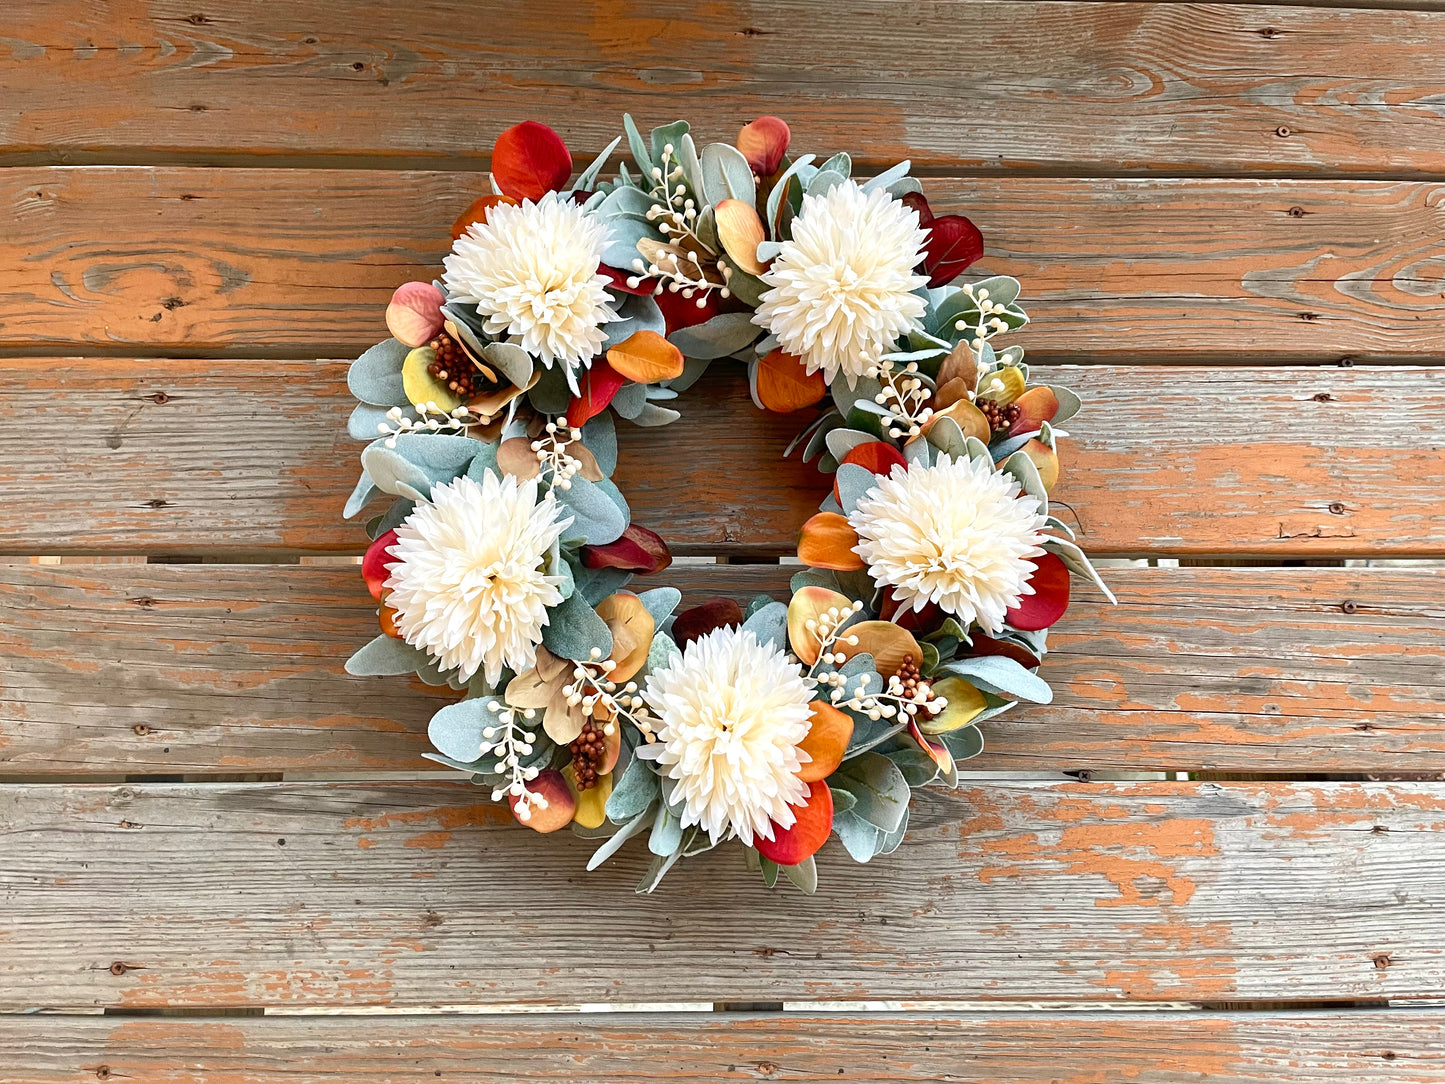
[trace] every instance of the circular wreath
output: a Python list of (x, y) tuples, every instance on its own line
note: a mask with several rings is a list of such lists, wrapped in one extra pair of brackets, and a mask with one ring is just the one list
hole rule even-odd
[[(492, 189), (458, 218), (439, 282), (401, 285), (385, 312), (391, 335), (351, 365), (352, 436), (368, 440), (348, 518), (384, 492), (394, 503), (371, 521), (362, 573), (379, 606), (381, 633), (347, 662), (353, 675), (415, 674), (465, 694), (431, 718), (432, 760), (466, 771), (526, 827), (604, 838), (589, 869), (644, 831), (654, 860), (638, 891), (650, 891), (675, 863), (736, 836), (770, 886), (780, 873), (808, 893), (817, 887), (813, 855), (834, 832), (857, 862), (896, 849), (906, 830), (912, 788), (958, 781), (956, 763), (982, 751), (980, 724), (1020, 702), (1048, 703), (1051, 689), (1037, 674), (1049, 627), (1066, 611), (1071, 573), (1099, 580), (1065, 524), (1049, 514), (1048, 492), (1059, 476), (1058, 428), (1081, 404), (1066, 388), (1031, 383), (1022, 348), (994, 342), (1027, 322), (1013, 278), (954, 282), (983, 252), (981, 233), (961, 215), (934, 216), (906, 161), (860, 183), (848, 155), (788, 157), (788, 125), (766, 116), (698, 152), (684, 120), (641, 133), (623, 118), (634, 167), (600, 179), (619, 137), (573, 180), (570, 152), (552, 129), (531, 121), (504, 131), (493, 150)], [(755, 404), (772, 412), (817, 411), (790, 448), (835, 475), (831, 495), (802, 527), (790, 601), (714, 599), (679, 613), (676, 588), (626, 589), (633, 576), (660, 574), (672, 561), (664, 540), (632, 518), (611, 476), (618, 456), (613, 416), (640, 426), (664, 426), (682, 417), (670, 404), (714, 362), (744, 365)]]

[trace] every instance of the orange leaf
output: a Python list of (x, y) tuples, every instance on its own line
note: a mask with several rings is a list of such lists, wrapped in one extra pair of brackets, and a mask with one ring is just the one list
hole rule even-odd
[[(886, 477), (890, 475), (894, 466), (907, 467), (907, 460), (893, 445), (880, 441), (873, 441), (858, 445), (845, 454), (839, 465), (849, 464), (862, 466), (876, 475)], [(841, 503), (841, 494), (835, 478), (833, 490), (835, 499)]]
[(660, 334), (646, 329), (636, 332), (623, 342), (607, 350), (607, 361), (618, 374), (637, 383), (646, 384), (673, 379), (683, 374), (684, 360), (681, 351)]
[(718, 237), (727, 255), (742, 269), (752, 275), (762, 275), (768, 267), (757, 258), (757, 248), (766, 238), (762, 222), (753, 206), (741, 200), (725, 199), (716, 204), (714, 209)]
[(810, 567), (844, 571), (862, 570), (866, 563), (852, 549), (859, 544), (858, 536), (845, 517), (837, 513), (819, 512), (803, 524), (798, 550), (799, 559)]
[(757, 372), (757, 389), (759, 399), (767, 410), (779, 413), (788, 413), (818, 403), (827, 395), (827, 386), (821, 370), (808, 375), (802, 360), (780, 349), (775, 349), (760, 361)]
[(517, 205), (518, 201), (507, 196), (489, 195), (477, 199), (455, 220), (451, 228), (451, 236), (454, 241), (462, 237), (473, 223), (486, 224), (488, 211), (499, 204)]
[(812, 782), (824, 779), (839, 767), (853, 734), (854, 722), (849, 715), (823, 700), (816, 700), (811, 703), (812, 715), (810, 732), (797, 747), (812, 759), (804, 763), (797, 774), (803, 782)]
[(873, 655), (876, 670), (885, 680), (895, 674), (906, 657), (918, 664), (922, 659), (922, 650), (910, 632), (888, 621), (872, 620), (849, 626), (833, 649), (849, 658), (862, 653)]
[(789, 642), (795, 655), (806, 665), (810, 666), (817, 662), (822, 650), (822, 644), (817, 631), (819, 619), (831, 609), (835, 620), (851, 613), (852, 601), (842, 594), (811, 584), (795, 592), (787, 607), (787, 625)]

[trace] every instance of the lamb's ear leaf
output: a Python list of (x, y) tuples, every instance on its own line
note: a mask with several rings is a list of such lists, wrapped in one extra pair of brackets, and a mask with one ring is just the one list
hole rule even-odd
[(411, 405), (403, 386), (401, 371), (404, 360), (410, 349), (398, 340), (390, 338), (368, 349), (349, 367), (347, 380), (349, 391), (361, 402), (384, 407)]
[(608, 626), (587, 601), (581, 591), (576, 591), (561, 603), (548, 611), (549, 623), (543, 628), (543, 644), (558, 658), (582, 662), (591, 658), (594, 649), (599, 652), (598, 658), (606, 658), (612, 652), (613, 640)]
[(382, 434), (379, 426), (388, 421), (387, 412), (392, 408), (368, 403), (359, 403), (353, 410), (348, 420), (348, 434), (355, 439), (369, 441), (377, 439)]
[(363, 451), (361, 458), (363, 466), (371, 476), (376, 486), (386, 492), (415, 500), (427, 500), (434, 485), (451, 481), (465, 472), (483, 446), (482, 442), (467, 437), (441, 434), (403, 434), (395, 439), (395, 447), (390, 447), (391, 440), (374, 442)]
[(417, 670), (418, 666), (430, 662), (429, 658), (423, 651), (392, 636), (380, 634), (353, 654), (345, 664), (346, 672), (354, 676), (391, 676), (411, 673)]
[(496, 715), (486, 709), (485, 705), (490, 698), (469, 698), (443, 707), (432, 716), (428, 728), (428, 736), (433, 746), (443, 755), (465, 763), (476, 762), (481, 756), (481, 747), (484, 743), (483, 728), (496, 725)]
[(840, 498), (839, 503), (845, 515), (852, 513), (858, 503), (877, 483), (877, 477), (871, 470), (857, 464), (844, 463), (839, 466), (837, 473), (837, 487)]
[(362, 509), (380, 490), (364, 467), (352, 493), (348, 498), (343, 510), (343, 518), (350, 519), (359, 513)]
[(641, 832), (646, 826), (649, 819), (647, 809), (625, 823), (597, 850), (589, 860), (586, 867), (589, 872), (596, 869), (615, 853), (629, 839)]
[(1052, 702), (1052, 689), (1046, 681), (1011, 658), (999, 655), (990, 655), (951, 661), (942, 665), (940, 670), (963, 678), (981, 690), (1035, 703), (1046, 704)]
[(574, 521), (564, 534), (566, 540), (579, 539), (587, 545), (603, 545), (618, 540), (627, 526), (627, 515), (603, 488), (603, 483), (592, 483), (578, 474), (570, 478), (570, 485), (568, 489), (554, 488), (552, 493), (571, 515)]
[(609, 819), (619, 823), (648, 811), (661, 794), (657, 775), (648, 762), (634, 756), (615, 783), (606, 803), (606, 813)]

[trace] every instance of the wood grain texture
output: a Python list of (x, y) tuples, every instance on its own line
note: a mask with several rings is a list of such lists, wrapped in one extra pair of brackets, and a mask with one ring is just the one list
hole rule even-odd
[[(1441, 303), (1445, 266), (1440, 250), (1442, 185), (1420, 182), (1062, 179), (1006, 177), (925, 181), (934, 207), (968, 213), (984, 231), (988, 255), (974, 270), (1018, 276), (1034, 324), (1014, 338), (1036, 355), (1054, 359), (1314, 361), (1438, 358), (1445, 344)], [(0, 237), (0, 346), (49, 352), (86, 345), (113, 348), (149, 344), (171, 351), (228, 350), (333, 356), (384, 338), (383, 310), (397, 284), (437, 274), (454, 218), (488, 183), (477, 173), (140, 168), (18, 168), (0, 171), (0, 204), (13, 212), (15, 226)]]
[[(1445, 772), (1445, 570), (1110, 569), (1108, 576), (1122, 603), (1114, 608), (1084, 589), (1054, 633), (1043, 673), (1056, 689), (1053, 705), (1021, 707), (986, 724), (986, 751), (968, 769), (1107, 769), (1320, 772)], [(206, 773), (425, 769), (426, 721), (452, 695), (404, 678), (354, 679), (341, 672), (345, 657), (376, 633), (375, 609), (354, 568), (188, 566), (0, 567), (0, 773), (49, 774)], [(760, 591), (787, 598), (787, 566), (677, 567), (649, 581), (683, 588), (687, 606), (720, 593), (745, 601)]]
[(684, 1084), (766, 1080), (892, 1084), (983, 1079), (998, 1084), (1090, 1084), (1125, 1079), (1143, 1084), (1192, 1084), (1205, 1079), (1223, 1084), (1410, 1084), (1445, 1081), (1445, 1015), (1435, 1009), (1292, 1013), (1053, 1013), (693, 1015), (391, 1016), (380, 1018), (142, 1019), (42, 1016), (0, 1018), (0, 1043), (14, 1051), (6, 1065), (30, 1084), (68, 1084), (106, 1069), (108, 1078), (162, 1084), (269, 1084), (274, 1081), (410, 1084), (462, 1080), (475, 1084), (515, 1084), (583, 1078), (591, 1084)]
[(11, 154), (110, 159), (161, 153), (403, 157), (485, 164), (496, 130), (527, 117), (551, 122), (579, 149), (606, 144), (625, 109), (652, 124), (686, 115), (715, 138), (760, 113), (780, 113), (794, 125), (799, 145), (863, 149), (876, 158), (907, 156), (935, 168), (1340, 173), (1443, 172), (1438, 109), (1445, 41), (1440, 13), (1184, 4), (934, 2), (905, 17), (883, 0), (851, 0), (822, 18), (809, 0), (616, 3), (606, 0), (496, 3), (480, 21), (459, 0), (420, 0), (403, 8), (373, 0), (348, 5), (344, 16), (323, 1), (242, 0), (210, 9), (179, 0), (129, 0), (104, 6), (69, 0), (18, 6), (7, 22), (1, 91), (10, 107), (0, 143)]
[(766, 890), (733, 846), (697, 858), (647, 898), (631, 894), (649, 858), (638, 840), (593, 874), (583, 870), (595, 843), (559, 832), (542, 844), (470, 784), (134, 784), (117, 787), (11, 785), (0, 790), (6, 859), (0, 878), (8, 934), (0, 968), (0, 1011), (161, 1006), (389, 1006), (699, 1000), (1209, 1000), (1439, 997), (1445, 972), (1438, 922), (1445, 895), (1437, 870), (1445, 855), (1445, 788), (1428, 784), (996, 783), (919, 795), (902, 849), (862, 867), (831, 843), (819, 855), (821, 889), (815, 897)]
[[(1094, 555), (1426, 556), (1445, 552), (1445, 442), (1445, 402), (1433, 369), (1171, 369), (1083, 366), (1038, 368), (1035, 378), (1070, 385), (1086, 398), (1085, 412), (1070, 422), (1055, 504)], [(343, 363), (102, 359), (6, 359), (0, 367), (0, 554), (361, 553), (367, 540), (361, 525), (341, 520), (340, 511), (358, 476), (361, 444), (346, 437), (345, 422), (351, 408)], [(824, 476), (782, 450), (814, 414), (783, 416), (757, 411), (748, 397), (741, 367), (724, 362), (677, 401), (684, 420), (660, 430), (619, 423), (622, 450), (616, 478), (638, 522), (658, 531), (683, 553), (790, 552), (800, 527), (826, 493)]]

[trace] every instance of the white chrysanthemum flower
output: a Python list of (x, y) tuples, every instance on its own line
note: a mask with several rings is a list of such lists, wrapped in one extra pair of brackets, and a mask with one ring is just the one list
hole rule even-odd
[(799, 665), (774, 647), (761, 645), (752, 632), (723, 627), (689, 643), (681, 657), (647, 678), (646, 701), (657, 718), (659, 743), (639, 748), (638, 755), (658, 762), (661, 773), (677, 781), (674, 796), (684, 803), (682, 826), (701, 825), (716, 843), (730, 830), (751, 846), (755, 837), (773, 839), (773, 822), (786, 829), (796, 821), (793, 806), (805, 801), (810, 788), (796, 776), (807, 754), (796, 748), (810, 731), (812, 693)]
[(925, 311), (925, 301), (913, 292), (926, 284), (926, 277), (915, 273), (928, 232), (920, 228), (918, 213), (882, 189), (866, 194), (852, 181), (833, 187), (827, 194), (805, 196), (791, 233), (762, 279), (771, 289), (764, 293), (753, 320), (777, 336), (781, 348), (803, 360), (809, 374), (821, 369), (830, 384), (841, 372), (850, 388), (906, 332), (915, 328)]
[(1046, 518), (1036, 498), (1020, 494), (1020, 485), (1013, 477), (996, 470), (988, 460), (940, 456), (935, 466), (894, 467), (890, 476), (878, 480), (847, 518), (861, 540), (855, 548), (879, 586), (891, 586), (900, 605), (920, 610), (934, 602), (966, 626), (975, 620), (988, 634), (1000, 631), (1007, 610), (1033, 590), (1028, 581), (1036, 567), (1028, 558), (1042, 554), (1041, 541)]
[(384, 586), (391, 591), (385, 602), (397, 610), (396, 623), (406, 642), (426, 651), (445, 669), (457, 668), (464, 682), (481, 669), (487, 681), (495, 684), (505, 666), (517, 673), (534, 665), (548, 609), (564, 601), (559, 589), (564, 577), (544, 574), (549, 550), (572, 521), (550, 496), (539, 501), (537, 479), (522, 482), (487, 471), (481, 483), (466, 476), (433, 488), (430, 503), (421, 502), (397, 530), (398, 542), (388, 550), (396, 558)]
[(556, 360), (567, 370), (588, 365), (601, 350), (605, 336), (600, 326), (618, 318), (605, 288), (611, 280), (598, 271), (607, 236), (607, 224), (572, 201), (550, 192), (537, 204), (525, 199), (520, 205), (499, 204), (488, 209), (486, 223), (473, 223), (444, 260), (443, 282), (452, 301), (475, 304), (489, 335), (505, 334), (550, 368)]

